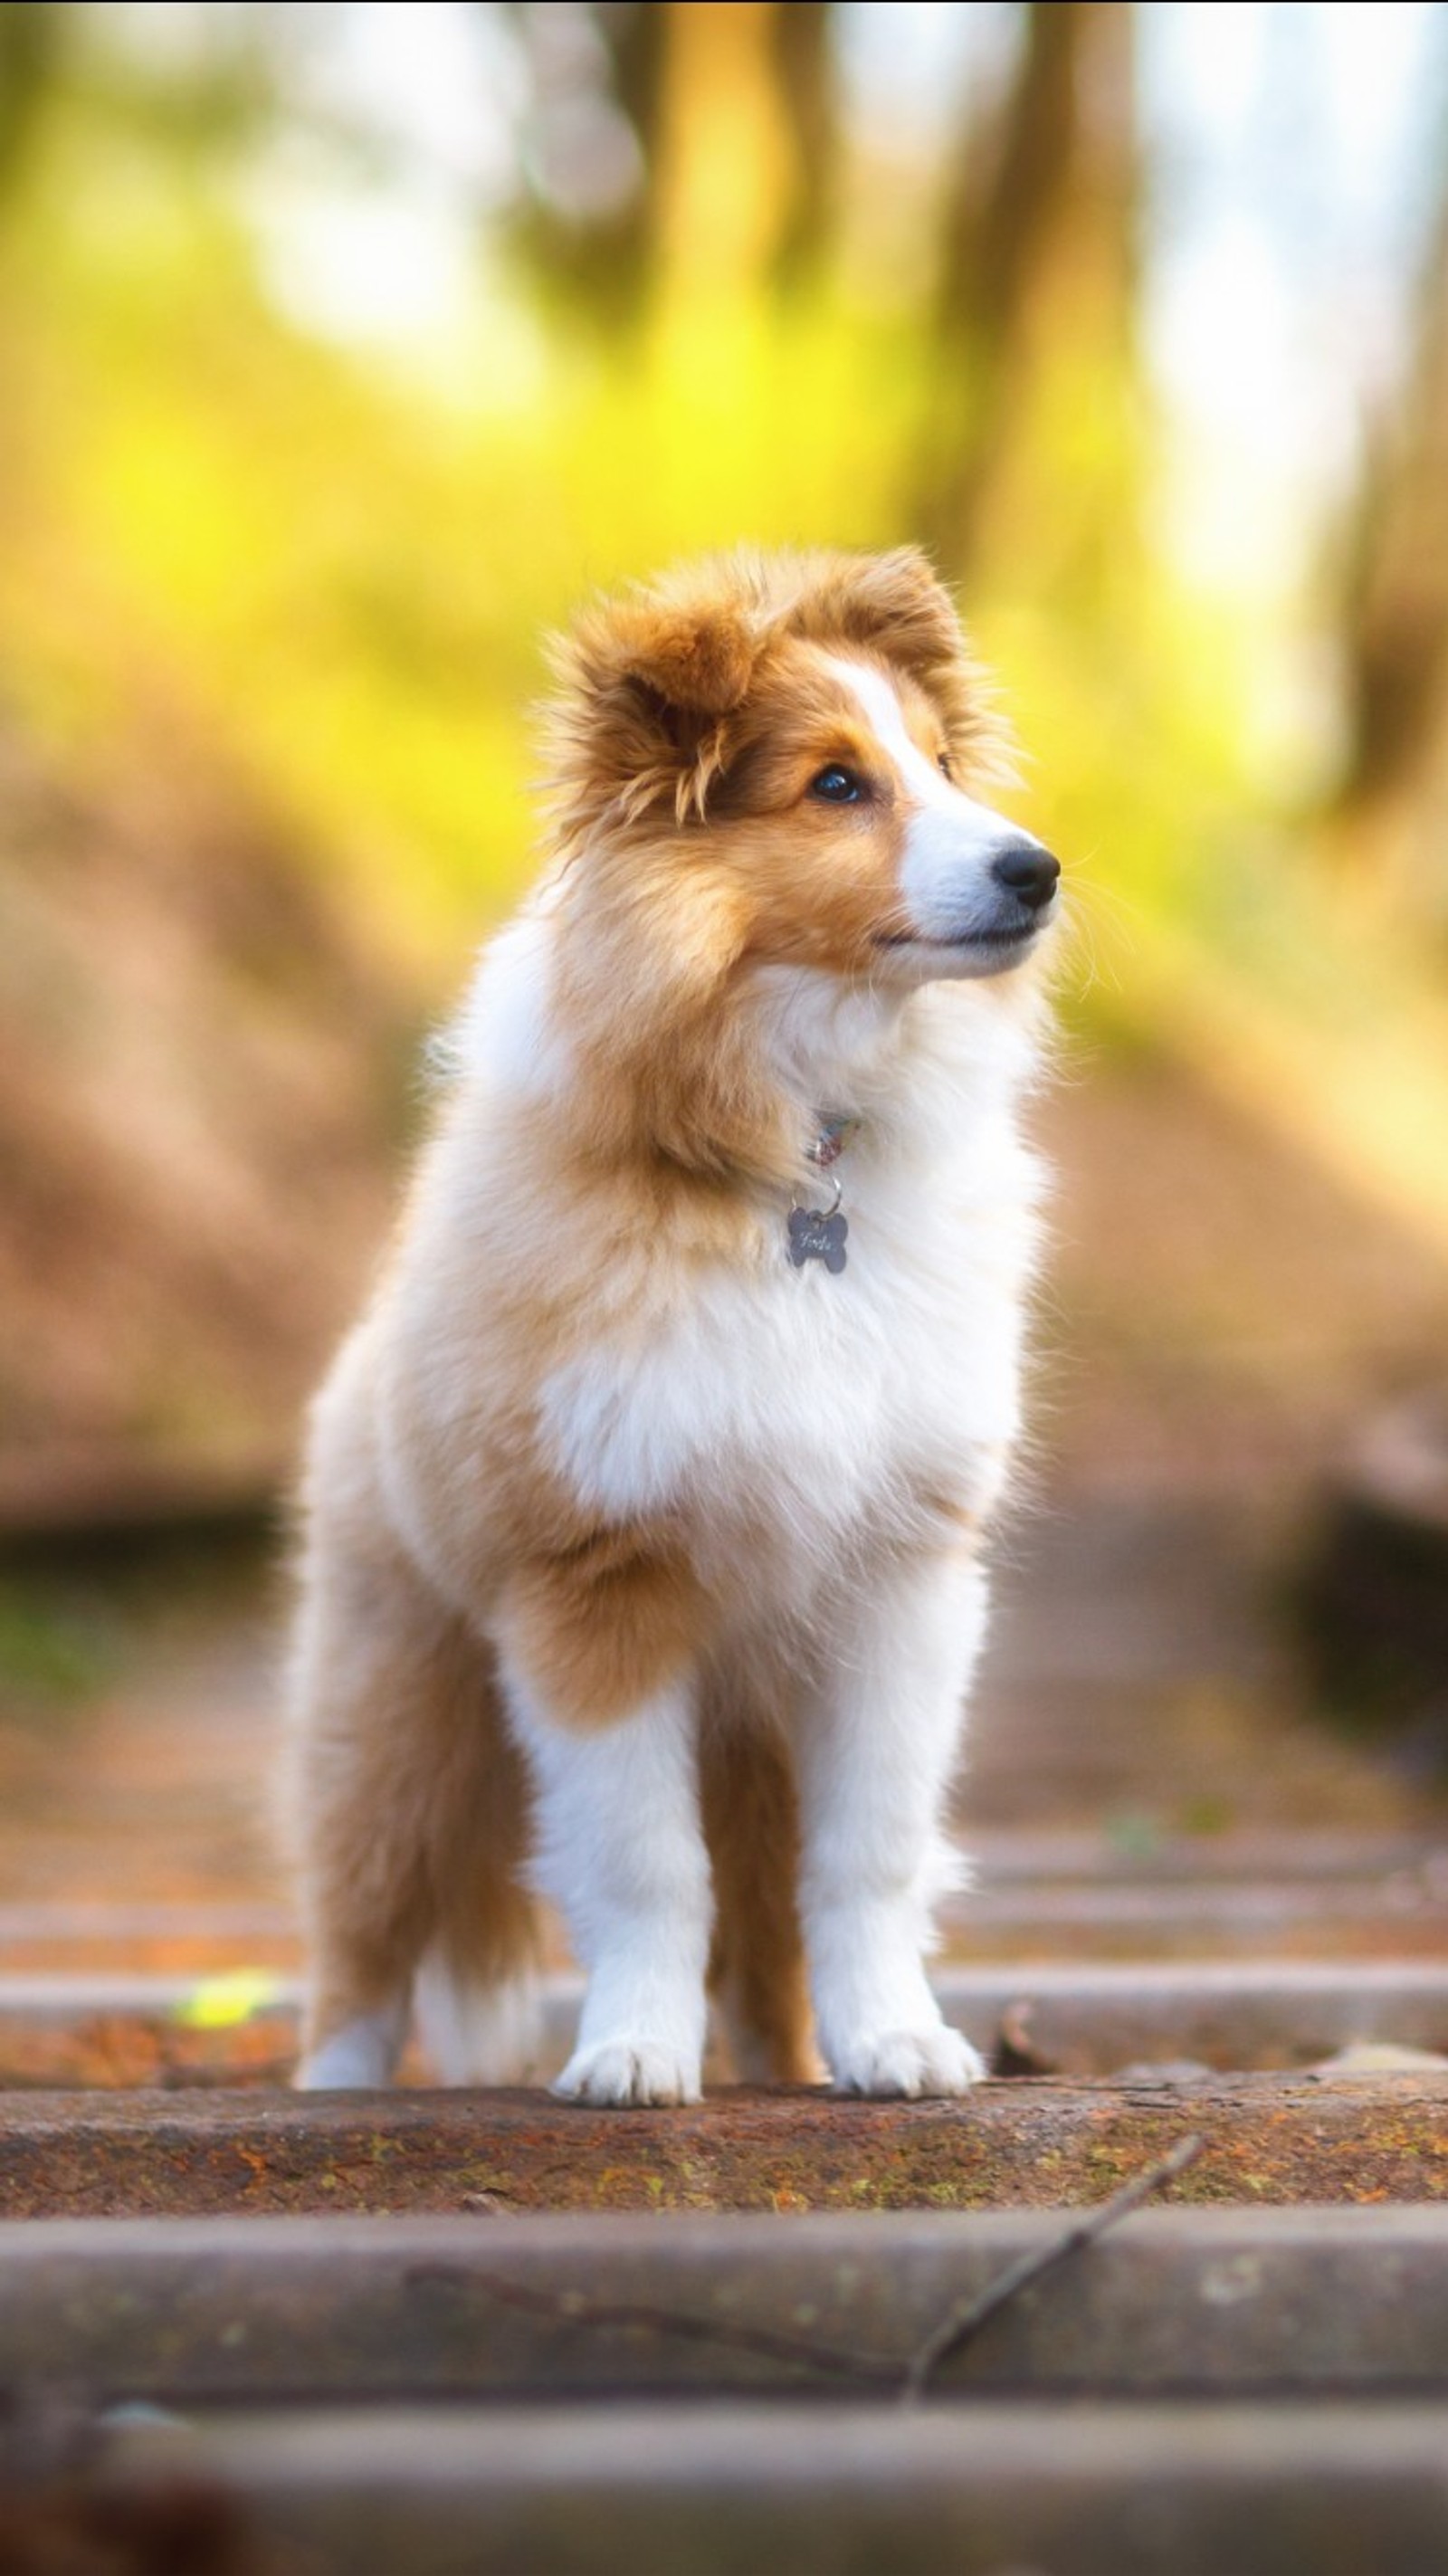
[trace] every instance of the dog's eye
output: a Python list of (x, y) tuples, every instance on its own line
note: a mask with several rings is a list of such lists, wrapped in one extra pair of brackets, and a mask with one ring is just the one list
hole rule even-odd
[(953, 774), (950, 758), (948, 752), (942, 751), (937, 756), (937, 765), (944, 778), (948, 781), (952, 780)]
[(860, 801), (865, 793), (864, 783), (857, 773), (838, 764), (829, 764), (818, 772), (811, 782), (809, 793), (825, 801), (840, 803)]

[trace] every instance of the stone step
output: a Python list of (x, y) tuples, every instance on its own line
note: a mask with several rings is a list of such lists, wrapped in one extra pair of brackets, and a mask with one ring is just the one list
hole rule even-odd
[(1145, 1878), (1094, 1882), (1056, 1881), (980, 1887), (943, 1908), (940, 1927), (945, 1948), (994, 1957), (1035, 1958), (1069, 1947), (1102, 1955), (1195, 1957), (1219, 1953), (1254, 1957), (1324, 1955), (1337, 1959), (1399, 1952), (1441, 1957), (1448, 1928), (1448, 1905), (1440, 1894), (1406, 1878), (1396, 1889), (1371, 1891), (1350, 1880), (1311, 1882), (1188, 1879), (1180, 1883)]
[(95, 2409), (142, 2402), (191, 2412), (252, 2403), (787, 2395), (899, 2401), (913, 2361), (945, 2318), (970, 2308), (1028, 2260), (1056, 2256), (929, 2372), (927, 2394), (1448, 2397), (1448, 2203), (1434, 2208), (1137, 2208), (1091, 2245), (1070, 2247), (1070, 2218), (1029, 2211), (802, 2217), (782, 2233), (777, 2218), (464, 2218), (19, 2221), (0, 2227), (0, 2383), (82, 2388)]
[(278, 1905), (165, 1902), (141, 1904), (77, 1898), (59, 1902), (41, 1900), (0, 1904), (0, 1972), (9, 1975), (91, 1972), (189, 1976), (246, 1968), (294, 1972), (298, 1948), (294, 1917)]
[(657, 2407), (269, 2410), (195, 2432), (139, 2426), (112, 2434), (107, 2463), (88, 2474), (118, 2518), (127, 2499), (132, 2531), (187, 2497), (194, 2529), (209, 2508), (210, 2564), (304, 2567), (322, 2576), (611, 2576), (631, 2568), (683, 2576), (748, 2576), (785, 2567), (808, 2575), (1025, 2576), (1026, 2569), (1062, 2576), (1216, 2576), (1427, 2576), (1442, 2565), (1448, 2502), (1448, 2410), (1438, 2404), (1110, 2404), (1037, 2401), (898, 2410), (729, 2403), (690, 2411)]
[(723, 2091), (695, 2108), (618, 2112), (561, 2104), (538, 2090), (292, 2096), (232, 2091), (0, 2095), (0, 2217), (105, 2215), (588, 2209), (789, 2210), (1072, 2205), (1101, 2198), (1192, 2133), (1203, 2139), (1199, 2160), (1172, 2187), (1184, 2201), (1394, 2202), (1448, 2199), (1448, 2075), (1427, 2072), (1325, 2079), (1263, 2075), (1069, 2084), (1036, 2079), (984, 2083), (961, 2103), (851, 2102), (803, 2091)]
[(1441, 1834), (1416, 1837), (1377, 1834), (1240, 1832), (1218, 1838), (1164, 1837), (1145, 1830), (1123, 1841), (1099, 1835), (1003, 1833), (966, 1840), (974, 1863), (971, 1886), (946, 1905), (941, 1921), (947, 1948), (971, 1959), (1030, 1960), (1068, 1952), (1073, 1959), (1249, 1957), (1255, 1961), (1319, 1957), (1336, 1961), (1401, 1956), (1441, 1959), (1448, 1948), (1448, 1849)]
[[(947, 1944), (967, 1958), (1025, 1959), (1218, 1954), (1442, 1957), (1448, 1946), (1448, 1843), (1439, 1835), (1238, 1832), (1206, 1838), (1133, 1831), (1123, 1840), (1095, 1833), (966, 1832), (973, 1865), (973, 1889), (945, 1909)], [(296, 1922), (285, 1906), (271, 1903), (122, 1902), (79, 1897), (0, 1904), (0, 1975), (77, 1972), (201, 1975), (238, 1968), (296, 1972)]]
[(1037, 1832), (1019, 1827), (969, 1831), (968, 1792), (963, 1832), (980, 1883), (1001, 1888), (1017, 1882), (1078, 1881), (1095, 1884), (1251, 1880), (1275, 1883), (1347, 1881), (1379, 1888), (1390, 1885), (1448, 1903), (1448, 1835), (1442, 1830), (1421, 1833), (1351, 1832), (1340, 1829), (1235, 1829), (1218, 1833), (1189, 1835), (1162, 1831), (1144, 1817), (1123, 1816), (1111, 1829)]
[[(1040, 1962), (1005, 1968), (943, 1968), (934, 1981), (945, 2012), (1005, 2071), (1095, 2075), (1154, 2060), (1192, 2060), (1221, 2070), (1307, 2067), (1355, 2042), (1381, 2041), (1428, 2051), (1448, 2051), (1448, 1962), (1408, 1961), (1361, 1964), (1217, 1962), (1087, 1965)], [(234, 1970), (208, 1976), (45, 1972), (0, 1977), (0, 2086), (284, 2081), (296, 2051), (296, 1981), (279, 1972)], [(558, 1974), (545, 1982), (542, 2038), (532, 2073), (544, 2081), (561, 2068), (571, 2046), (582, 1992), (578, 1979)]]

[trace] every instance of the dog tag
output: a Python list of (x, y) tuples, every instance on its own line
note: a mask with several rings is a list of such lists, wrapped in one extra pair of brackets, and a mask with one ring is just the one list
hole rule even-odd
[(829, 1212), (797, 1206), (789, 1212), (788, 1226), (790, 1259), (793, 1265), (801, 1268), (811, 1259), (821, 1260), (832, 1274), (842, 1273), (847, 1261), (845, 1242), (848, 1230), (847, 1219), (837, 1211)]

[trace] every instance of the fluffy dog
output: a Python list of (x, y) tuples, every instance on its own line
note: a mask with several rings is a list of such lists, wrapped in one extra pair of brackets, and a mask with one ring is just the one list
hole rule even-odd
[(311, 1956), (304, 2084), (370, 2086), (390, 2077), (416, 1991), (449, 2079), (496, 2078), (526, 2049), (535, 1887), (558, 1901), (589, 1980), (575, 2049), (555, 2089), (593, 2104), (696, 2099), (711, 1985), (743, 2073), (812, 2079), (865, 2095), (956, 2094), (982, 2072), (978, 2055), (941, 2017), (922, 1968), (933, 1901), (951, 1875), (942, 1817), (986, 1605), (980, 1546), (1017, 1431), (1020, 1342), (1039, 1176), (1015, 1123), (1043, 1023), (1039, 968), (1060, 871), (1042, 846), (974, 797), (995, 747), (981, 688), (948, 598), (918, 553), (718, 561), (588, 611), (562, 649), (552, 722), (553, 858), (538, 893), (487, 953), (449, 1045), (445, 1091), (382, 1282), (316, 1403), (308, 1470), (290, 1772)]

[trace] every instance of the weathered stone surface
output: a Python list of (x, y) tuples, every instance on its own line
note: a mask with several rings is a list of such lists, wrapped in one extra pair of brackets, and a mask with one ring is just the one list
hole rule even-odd
[[(1003, 1978), (1032, 1962), (1211, 1960), (1442, 1961), (1448, 1950), (1448, 1840), (1443, 1827), (1419, 1833), (1247, 1830), (1205, 1836), (1149, 1834), (1141, 1849), (1096, 1831), (977, 1830), (969, 1801), (960, 1828), (972, 1866), (972, 1887), (943, 1910), (946, 1949), (962, 1967), (992, 1962)], [(229, 1901), (212, 1885), (169, 1900), (147, 1885), (96, 1897), (87, 1878), (51, 1869), (47, 1884), (64, 1884), (66, 1894), (0, 1902), (0, 1974), (85, 1970), (104, 1978), (141, 1970), (195, 1978), (229, 1968), (295, 1972), (300, 1948), (296, 1921), (286, 1906), (238, 1889)]]
[(22, 2094), (0, 2097), (0, 2216), (292, 2211), (464, 2211), (472, 2204), (524, 2210), (1058, 2207), (1100, 2199), (1192, 2132), (1204, 2139), (1201, 2157), (1171, 2188), (1179, 2201), (1416, 2201), (1448, 2198), (1448, 2082), (1409, 2076), (1337, 2083), (1248, 2075), (1193, 2083), (988, 2083), (960, 2103), (859, 2103), (800, 2092), (724, 2092), (691, 2109), (607, 2112), (560, 2104), (537, 2091), (311, 2096), (244, 2094)]
[[(0, 2384), (82, 2390), (92, 2408), (136, 2399), (185, 2409), (246, 2401), (659, 2395), (760, 2392), (898, 2398), (909, 2364), (944, 2318), (996, 2285), (1027, 2253), (1059, 2248), (1069, 2222), (1062, 2213), (1016, 2212), (767, 2219), (677, 2217), (665, 2227), (641, 2217), (510, 2219), (47, 2221), (0, 2227)], [(1448, 2396), (1448, 2207), (1400, 2209), (1141, 2209), (1022, 2288), (939, 2367), (937, 2390), (1141, 2395), (1339, 2393)]]
[(983, 2046), (999, 2046), (1002, 2034), (1037, 2055), (1042, 2070), (1072, 2076), (1110, 2073), (1133, 2062), (1171, 2057), (1196, 2059), (1223, 2071), (1303, 2068), (1357, 2040), (1380, 2039), (1429, 2050), (1448, 2047), (1448, 1963), (1420, 1961), (1351, 1963), (1222, 1961), (1078, 1965), (1054, 1964), (947, 1970), (936, 1981), (944, 2009)]
[(1448, 2503), (1448, 2414), (1439, 2406), (1111, 2406), (1041, 2403), (916, 2410), (725, 2405), (679, 2413), (651, 2409), (278, 2412), (232, 2422), (193, 2442), (183, 2434), (133, 2434), (116, 2445), (116, 2472), (142, 2481), (208, 2462), (236, 2498), (267, 2568), (345, 2570), (353, 2576), (611, 2576), (631, 2567), (681, 2576), (759, 2576), (759, 2570), (794, 2569), (818, 2576), (1014, 2576), (1224, 2576), (1424, 2576), (1441, 2565)]
[[(1105, 2073), (1147, 2059), (1194, 2059), (1227, 2071), (1303, 2067), (1366, 2039), (1433, 2051), (1448, 2048), (1448, 1963), (1409, 1961), (1364, 1964), (1219, 1962), (944, 1968), (934, 1981), (946, 2013), (991, 2057), (1007, 2047), (1004, 2071), (1048, 2071), (1073, 2076)], [(208, 1976), (38, 1974), (0, 1977), (0, 2087), (170, 2085), (224, 2081), (263, 2085), (284, 2080), (296, 2053), (295, 1982), (263, 1970)], [(583, 1988), (576, 1977), (557, 1975), (547, 1981), (537, 2076), (555, 2073), (569, 2053)]]

